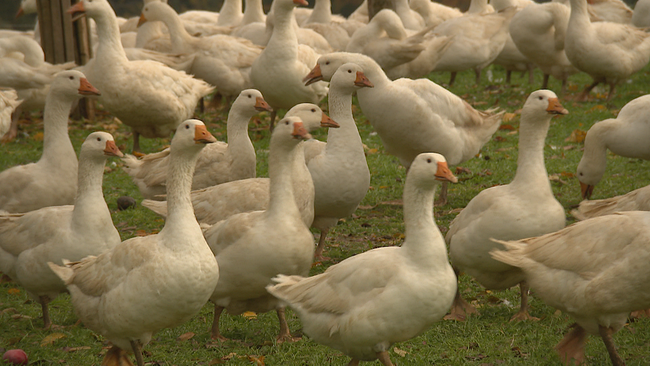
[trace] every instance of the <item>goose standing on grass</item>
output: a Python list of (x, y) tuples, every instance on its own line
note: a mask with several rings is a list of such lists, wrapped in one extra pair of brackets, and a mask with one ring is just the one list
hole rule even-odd
[(12, 114), (16, 108), (23, 100), (18, 100), (17, 92), (11, 88), (6, 90), (0, 90), (0, 138), (6, 134), (10, 127), (12, 120)]
[[(203, 224), (213, 225), (237, 213), (266, 210), (269, 203), (269, 178), (250, 178), (226, 183), (191, 192), (192, 203), (197, 220)], [(295, 199), (305, 225), (311, 226), (314, 219), (314, 186), (311, 175), (306, 165), (304, 149), (305, 142), (300, 142), (294, 153), (293, 162), (292, 178)], [(295, 116), (300, 118), (310, 133), (320, 127), (339, 128), (338, 124), (323, 112), (316, 104), (302, 103), (293, 107), (286, 113), (284, 117)], [(145, 199), (141, 205), (164, 217), (167, 213), (165, 202)]]
[(328, 268), (324, 273), (310, 277), (280, 275), (273, 279), (276, 284), (266, 287), (270, 293), (285, 302), (297, 312), (302, 321), (304, 332), (317, 342), (339, 350), (352, 358), (349, 365), (358, 365), (360, 361), (372, 361), (378, 358), (383, 366), (393, 366), (388, 353), (394, 343), (410, 339), (424, 332), (435, 322), (441, 319), (450, 307), (456, 290), (456, 277), (449, 263), (444, 240), (434, 220), (433, 211), (434, 192), (440, 180), (456, 182), (442, 155), (434, 153), (423, 153), (416, 157), (407, 174), (404, 190), (404, 207), (405, 239), (401, 246), (377, 248), (354, 256)]
[(584, 143), (584, 152), (577, 169), (577, 177), (580, 182), (582, 199), (590, 199), (595, 186), (602, 178), (606, 169), (608, 148), (614, 154), (624, 157), (650, 160), (650, 146), (647, 142), (650, 135), (650, 122), (647, 117), (650, 112), (650, 94), (635, 99), (626, 104), (620, 111), (617, 117), (608, 119), (595, 123), (587, 132)]
[(273, 109), (271, 116), (271, 129), (278, 109), (289, 109), (298, 103), (312, 103), (317, 104), (327, 93), (327, 86), (323, 83), (317, 83), (306, 87), (301, 81), (318, 58), (318, 54), (308, 46), (299, 45), (296, 30), (293, 25), (293, 10), (298, 5), (308, 5), (305, 0), (273, 0), (272, 7), (274, 24), (272, 36), (265, 48), (258, 58), (253, 62), (251, 70), (251, 79), (255, 88), (261, 91), (267, 101)]
[(281, 274), (306, 276), (310, 270), (314, 254), (314, 239), (312, 233), (304, 222), (295, 201), (292, 178), (293, 163), (291, 158), (300, 141), (311, 137), (304, 127), (301, 118), (295, 117), (286, 117), (279, 121), (272, 134), (269, 149), (270, 200), (267, 210), (242, 213), (230, 217), (204, 230), (204, 235), (219, 264), (220, 277), (210, 299), (215, 305), (212, 333), (212, 339), (226, 340), (219, 330), (219, 319), (224, 309), (231, 314), (240, 314), (246, 311), (264, 312), (276, 309), (280, 324), (279, 341), (292, 340), (284, 313), (284, 305), (266, 291), (265, 287), (271, 283), (271, 278)]
[[(174, 9), (166, 3), (154, 1), (143, 6), (139, 25), (151, 20), (164, 22), (169, 30), (172, 46), (172, 53), (196, 53), (190, 70), (191, 74), (215, 86), (219, 94), (228, 98), (234, 98), (244, 89), (252, 88), (250, 73), (251, 66), (254, 61), (262, 52), (262, 48), (245, 39), (220, 34), (207, 37), (195, 37), (189, 34), (183, 26), (182, 21)], [(239, 2), (241, 14), (241, 0)]]
[(44, 127), (43, 154), (37, 162), (24, 165), (14, 166), (0, 173), (0, 210), (13, 213), (22, 213), (49, 206), (68, 205), (73, 204), (77, 188), (76, 184), (78, 160), (68, 134), (68, 116), (74, 102), (84, 96), (99, 95), (99, 91), (92, 86), (80, 71), (69, 70), (57, 74), (50, 88), (45, 106), (43, 123)]
[(509, 27), (510, 35), (518, 50), (542, 70), (544, 77), (542, 88), (546, 90), (551, 75), (562, 82), (561, 94), (565, 94), (568, 76), (579, 72), (568, 59), (565, 50), (565, 39), (570, 13), (570, 8), (562, 3), (556, 2), (549, 2), (541, 4), (534, 3), (519, 11), (512, 19)]
[(133, 351), (138, 366), (144, 366), (141, 348), (151, 340), (153, 333), (165, 328), (178, 326), (197, 314), (209, 298), (219, 278), (218, 266), (193, 215), (189, 196), (194, 166), (203, 145), (217, 140), (207, 131), (202, 121), (188, 120), (180, 124), (171, 142), (171, 158), (167, 184), (168, 190), (168, 216), (163, 228), (158, 234), (128, 239), (106, 252), (63, 267), (51, 263), (50, 267), (65, 283), (71, 295), (73, 308), (84, 325), (112, 342), (113, 346), (105, 355), (102, 365), (116, 365), (131, 364), (125, 352)]
[(82, 145), (80, 153), (77, 185), (78, 189), (73, 205), (46, 207), (23, 214), (14, 214), (0, 215), (0, 271), (6, 274), (26, 289), (29, 296), (41, 305), (45, 329), (49, 328), (51, 324), (48, 308), (48, 303), (56, 298), (58, 294), (66, 290), (65, 284), (50, 269), (47, 263), (52, 262), (60, 265), (65, 260), (77, 261), (91, 255), (97, 255), (112, 248), (121, 242), (120, 236), (112, 221), (110, 212), (104, 200), (102, 188), (102, 181), (106, 159), (110, 156), (122, 156), (111, 135), (104, 132), (95, 132), (90, 134)]
[(518, 241), (499, 241), (506, 249), (490, 253), (495, 259), (523, 271), (527, 281), (535, 292), (545, 303), (571, 315), (576, 321), (571, 330), (555, 348), (565, 365), (582, 364), (585, 360), (584, 347), (588, 334), (600, 336), (604, 343), (614, 366), (624, 366), (624, 361), (617, 352), (612, 336), (625, 325), (631, 311), (648, 309), (650, 305), (650, 273), (647, 264), (650, 260), (650, 251), (647, 244), (650, 239), (650, 213), (637, 211), (616, 213), (579, 222), (557, 232)]
[(120, 41), (118, 24), (114, 11), (107, 0), (82, 0), (67, 10), (72, 14), (73, 21), (87, 15), (96, 21), (99, 43), (94, 61), (84, 66), (84, 71), (91, 83), (102, 91), (101, 104), (111, 113), (132, 129), (134, 142), (133, 151), (140, 151), (139, 140), (140, 135), (150, 138), (169, 136), (181, 122), (191, 117), (200, 98), (212, 92), (213, 88), (203, 81), (154, 61), (128, 61)]
[[(519, 312), (513, 315), (512, 320), (535, 319), (528, 314), (528, 287), (522, 271), (490, 258), (489, 252), (500, 247), (491, 238), (514, 240), (561, 230), (565, 225), (565, 213), (563, 207), (556, 199), (553, 194), (544, 162), (544, 145), (551, 119), (555, 115), (569, 113), (560, 104), (555, 94), (549, 90), (539, 90), (532, 93), (527, 99), (521, 112), (519, 152), (515, 177), (510, 184), (490, 188), (482, 191), (455, 217), (450, 226), (445, 238), (450, 248), (450, 258), (456, 272), (463, 271), (470, 275), (486, 288), (494, 290), (506, 289), (519, 284), (521, 292), (521, 306)], [(451, 313), (448, 319), (464, 320), (466, 312), (477, 312), (461, 298), (460, 289), (456, 295)]]
[(644, 31), (630, 25), (608, 22), (591, 22), (589, 18), (587, 0), (570, 0), (571, 10), (565, 42), (565, 49), (567, 57), (576, 68), (590, 75), (593, 79), (593, 83), (586, 87), (577, 98), (580, 102), (587, 100), (589, 93), (597, 84), (602, 83), (608, 84), (610, 88), (607, 98), (608, 102), (613, 98), (616, 84), (625, 81), (629, 77), (647, 65), (650, 59), (650, 35)]
[(308, 141), (305, 145), (305, 154), (307, 158), (307, 164), (314, 183), (315, 191), (314, 211), (315, 215), (312, 226), (320, 231), (320, 236), (315, 253), (316, 259), (325, 259), (322, 255), (325, 245), (327, 233), (340, 219), (352, 215), (360, 203), (364, 199), (370, 184), (370, 173), (366, 159), (362, 141), (352, 114), (352, 96), (358, 89), (363, 88), (373, 87), (372, 83), (365, 77), (360, 66), (352, 63), (348, 63), (341, 66), (334, 74), (331, 79), (328, 99), (330, 116), (340, 124), (340, 128), (329, 130), (326, 144), (316, 140)]
[[(241, 92), (229, 111), (227, 122), (227, 131), (228, 143), (218, 142), (206, 146), (201, 152), (197, 162), (192, 183), (192, 190), (201, 189), (231, 181), (256, 177), (256, 155), (254, 147), (248, 134), (248, 125), (251, 118), (261, 111), (271, 111), (270, 107), (264, 100), (261, 93), (254, 89), (248, 89)], [(132, 155), (126, 155), (123, 159), (125, 165), (124, 169), (132, 178), (145, 198), (153, 199), (158, 195), (164, 195), (166, 191), (165, 184), (169, 163), (170, 149), (168, 148), (161, 152), (145, 155), (141, 160)]]
[[(479, 111), (451, 92), (426, 78), (413, 80), (405, 78), (391, 81), (374, 60), (366, 55), (338, 52), (321, 56), (314, 68), (304, 79), (308, 84), (320, 80), (329, 80), (337, 69), (344, 63), (353, 62), (361, 66), (365, 75), (373, 84), (374, 88), (362, 88), (357, 91), (359, 104), (364, 114), (380, 137), (388, 153), (397, 156), (401, 163), (408, 168), (411, 162), (419, 153), (435, 151), (442, 154), (450, 165), (459, 164), (475, 156), (498, 128), (504, 111), (497, 113), (493, 110)], [(443, 182), (439, 203), (446, 203), (446, 189), (447, 185)]]

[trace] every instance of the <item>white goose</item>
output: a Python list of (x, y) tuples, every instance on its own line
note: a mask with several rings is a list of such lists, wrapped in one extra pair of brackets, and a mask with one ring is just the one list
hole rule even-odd
[(66, 205), (73, 204), (77, 189), (76, 182), (78, 164), (76, 155), (68, 134), (68, 116), (73, 103), (85, 95), (99, 95), (99, 91), (92, 86), (79, 71), (69, 70), (57, 74), (52, 84), (48, 94), (44, 112), (44, 129), (43, 152), (38, 162), (25, 165), (14, 166), (0, 173), (0, 210), (15, 213), (26, 212), (49, 206)]
[(611, 335), (624, 327), (631, 311), (648, 309), (650, 305), (650, 293), (648, 289), (650, 274), (647, 264), (650, 259), (650, 252), (647, 244), (650, 237), (650, 212), (622, 212), (616, 214), (599, 217), (579, 222), (555, 233), (519, 241), (499, 241), (505, 246), (505, 250), (492, 252), (492, 256), (497, 260), (520, 269), (535, 292), (545, 303), (571, 315), (577, 323), (556, 347), (562, 361), (566, 366), (585, 363), (584, 347), (588, 334), (600, 336), (607, 349), (613, 366), (626, 365), (617, 352)]
[(96, 21), (99, 41), (94, 63), (85, 65), (84, 70), (89, 80), (104, 93), (100, 99), (105, 108), (133, 130), (134, 151), (139, 151), (139, 136), (150, 137), (167, 137), (183, 121), (192, 116), (199, 99), (214, 90), (206, 83), (182, 72), (175, 70), (153, 61), (129, 61), (120, 42), (118, 25), (115, 14), (107, 0), (84, 0), (77, 3), (68, 10), (75, 20), (86, 14)]
[(196, 53), (190, 72), (194, 76), (204, 80), (217, 88), (218, 93), (227, 97), (235, 97), (244, 89), (252, 88), (250, 73), (252, 62), (262, 53), (262, 48), (244, 39), (220, 34), (207, 37), (194, 37), (186, 31), (179, 16), (173, 8), (167, 4), (160, 2), (151, 2), (143, 6), (139, 25), (149, 20), (162, 21), (169, 29), (172, 45), (172, 53)]
[(307, 5), (306, 0), (274, 0), (272, 6), (272, 11), (274, 15), (274, 23), (273, 32), (266, 47), (257, 59), (253, 62), (251, 70), (251, 79), (255, 88), (261, 91), (267, 101), (274, 110), (271, 115), (271, 128), (278, 109), (289, 109), (298, 103), (318, 103), (327, 93), (327, 87), (324, 82), (306, 86), (301, 82), (304, 75), (309, 72), (310, 67), (317, 61), (318, 54), (311, 48), (298, 44), (296, 31), (293, 25), (293, 10), (298, 5)]
[[(243, 90), (233, 104), (229, 112), (227, 122), (227, 131), (228, 143), (218, 142), (208, 145), (202, 150), (194, 172), (192, 186), (193, 190), (201, 189), (231, 181), (250, 178), (254, 178), (256, 174), (256, 156), (254, 147), (248, 134), (248, 123), (253, 116), (261, 111), (271, 111), (270, 107), (264, 100), (261, 93), (254, 89)], [(170, 152), (169, 148), (157, 153), (145, 155), (141, 160), (132, 155), (127, 155), (123, 160), (125, 164), (124, 170), (129, 174), (138, 187), (143, 197), (152, 199), (156, 196), (165, 194), (165, 183), (169, 166)]]
[(0, 90), (0, 137), (4, 136), (9, 129), (12, 121), (12, 114), (15, 109), (22, 101), (18, 99), (17, 92), (11, 88), (6, 90)]
[(194, 217), (189, 197), (194, 166), (202, 147), (207, 143), (216, 141), (200, 120), (187, 120), (179, 125), (171, 143), (172, 155), (167, 183), (169, 214), (163, 228), (158, 234), (128, 239), (106, 252), (63, 267), (50, 263), (51, 269), (64, 281), (71, 295), (74, 310), (85, 326), (111, 341), (113, 346), (106, 354), (102, 364), (107, 365), (131, 364), (124, 352), (131, 351), (135, 353), (138, 366), (144, 366), (140, 348), (151, 340), (152, 334), (162, 329), (182, 324), (198, 313), (208, 300), (219, 278), (218, 265), (204, 239), (200, 228)]
[[(375, 61), (365, 55), (339, 52), (321, 56), (316, 66), (305, 79), (308, 83), (318, 80), (329, 80), (336, 70), (344, 63), (353, 62), (361, 66), (365, 75), (375, 87), (358, 89), (357, 94), (360, 107), (380, 137), (388, 153), (397, 156), (402, 164), (407, 168), (418, 153), (432, 151), (441, 153), (452, 166), (474, 157), (491, 136), (497, 130), (504, 112), (496, 113), (492, 110), (483, 112), (476, 110), (459, 97), (426, 78), (414, 80), (405, 78), (392, 81), (387, 77)], [(443, 181), (441, 203), (446, 200), (446, 186)]]
[(516, 8), (510, 7), (499, 13), (467, 13), (460, 17), (450, 19), (437, 26), (433, 30), (434, 34), (454, 37), (454, 41), (450, 47), (442, 56), (436, 65), (435, 71), (448, 71), (452, 73), (449, 84), (452, 87), (457, 72), (471, 69), (476, 73), (476, 84), (480, 83), (481, 70), (493, 62), (503, 49), (507, 40), (510, 21), (516, 12)]
[(590, 75), (594, 81), (578, 96), (578, 100), (586, 100), (590, 91), (599, 83), (605, 83), (611, 86), (606, 101), (610, 101), (614, 94), (616, 84), (626, 80), (629, 76), (643, 68), (650, 60), (650, 35), (645, 32), (630, 25), (607, 22), (590, 22), (587, 6), (587, 0), (571, 0), (571, 10), (565, 42), (565, 49), (567, 57), (576, 68)]
[(617, 212), (626, 211), (650, 211), (650, 186), (646, 186), (632, 191), (626, 194), (609, 198), (597, 200), (584, 200), (580, 203), (578, 208), (571, 211), (571, 213), (577, 220), (584, 220), (596, 217), (613, 214)]
[[(544, 162), (543, 148), (552, 116), (569, 113), (560, 104), (555, 94), (549, 90), (539, 90), (530, 94), (525, 103), (521, 113), (519, 152), (515, 177), (510, 184), (485, 189), (472, 199), (451, 223), (445, 238), (450, 248), (450, 258), (456, 271), (465, 271), (486, 288), (496, 290), (506, 289), (519, 284), (521, 291), (521, 307), (518, 313), (513, 316), (512, 320), (521, 320), (530, 319), (527, 302), (528, 288), (522, 271), (490, 258), (489, 252), (500, 247), (491, 238), (514, 240), (556, 231), (565, 227), (565, 213), (562, 206), (553, 195)], [(463, 320), (466, 311), (475, 312), (473, 308), (462, 299), (458, 290), (449, 319)]]
[(568, 77), (578, 71), (569, 60), (565, 52), (565, 39), (570, 13), (570, 7), (558, 2), (550, 2), (541, 4), (536, 3), (528, 6), (520, 11), (512, 18), (509, 28), (511, 37), (518, 50), (542, 70), (544, 77), (542, 88), (547, 88), (550, 75), (562, 82), (561, 94), (565, 94)]
[(424, 20), (427, 27), (434, 27), (449, 19), (461, 16), (463, 13), (457, 8), (450, 7), (434, 1), (428, 0), (410, 0), (409, 5), (412, 9), (420, 14)]
[[(264, 210), (268, 209), (269, 199), (269, 178), (253, 178), (230, 182), (195, 191), (191, 194), (195, 215), (200, 223), (212, 225), (237, 213)], [(306, 165), (304, 150), (304, 142), (300, 142), (293, 157), (293, 182), (294, 196), (305, 225), (310, 226), (314, 219), (314, 187), (311, 175)], [(303, 103), (295, 106), (286, 113), (285, 117), (294, 116), (300, 117), (308, 131), (313, 131), (320, 127), (338, 128), (338, 124), (330, 118), (316, 105), (308, 103)], [(166, 216), (167, 212), (165, 202), (161, 201), (143, 200), (142, 205), (147, 208), (162, 216)]]
[(360, 361), (371, 361), (377, 359), (385, 366), (393, 366), (388, 351), (394, 343), (410, 339), (424, 332), (435, 322), (441, 319), (450, 307), (456, 288), (456, 278), (448, 261), (444, 240), (434, 220), (433, 211), (433, 197), (440, 180), (457, 181), (448, 168), (442, 154), (424, 153), (415, 158), (407, 175), (404, 190), (404, 221), (406, 228), (406, 237), (401, 246), (377, 248), (354, 256), (328, 268), (324, 273), (312, 277), (290, 276), (278, 276), (272, 280), (278, 284), (267, 286), (269, 292), (287, 303), (298, 313), (303, 324), (304, 332), (317, 342), (339, 350), (352, 358), (349, 365), (358, 365)]
[(623, 0), (588, 0), (590, 11), (601, 20), (604, 21), (626, 24), (631, 24), (633, 17), (633, 11)]
[(48, 261), (61, 265), (64, 259), (75, 261), (80, 260), (90, 255), (98, 255), (120, 243), (120, 236), (112, 221), (110, 212), (104, 200), (102, 189), (102, 181), (105, 163), (108, 156), (122, 156), (111, 135), (104, 132), (95, 132), (90, 134), (82, 145), (80, 153), (77, 183), (78, 190), (73, 205), (46, 207), (23, 214), (0, 215), (0, 270), (26, 289), (29, 296), (40, 304), (42, 308), (44, 327), (49, 328), (51, 324), (48, 308), (48, 303), (56, 298), (58, 294), (66, 290), (64, 283), (48, 267)]
[(602, 178), (606, 169), (608, 148), (614, 154), (624, 157), (650, 160), (650, 147), (646, 142), (650, 132), (650, 124), (647, 117), (650, 112), (650, 95), (645, 95), (629, 102), (622, 108), (616, 118), (607, 119), (596, 123), (588, 130), (584, 143), (584, 152), (577, 169), (577, 177), (580, 182), (582, 199), (589, 199), (595, 186)]
[(270, 192), (270, 201), (267, 210), (236, 214), (204, 230), (204, 235), (219, 264), (220, 278), (210, 299), (215, 305), (212, 333), (212, 339), (226, 339), (219, 331), (219, 320), (223, 310), (236, 315), (248, 310), (259, 312), (276, 310), (280, 323), (279, 341), (287, 340), (291, 338), (284, 314), (284, 305), (266, 292), (265, 288), (277, 274), (298, 275), (307, 275), (312, 263), (314, 252), (314, 237), (303, 221), (293, 193), (292, 171), (293, 167), (292, 156), (300, 140), (311, 138), (299, 117), (291, 116), (279, 121), (271, 136), (269, 158)]
[(331, 79), (328, 99), (330, 116), (339, 123), (340, 128), (328, 130), (327, 144), (306, 142), (305, 147), (308, 167), (313, 180), (315, 191), (314, 211), (315, 215), (312, 226), (320, 230), (320, 236), (315, 253), (316, 259), (323, 259), (322, 253), (325, 246), (326, 237), (331, 227), (335, 226), (339, 219), (350, 216), (364, 198), (369, 188), (370, 180), (370, 172), (367, 164), (362, 141), (352, 114), (352, 95), (360, 88), (373, 87), (372, 83), (367, 79), (357, 64), (348, 63), (341, 66), (334, 74)]

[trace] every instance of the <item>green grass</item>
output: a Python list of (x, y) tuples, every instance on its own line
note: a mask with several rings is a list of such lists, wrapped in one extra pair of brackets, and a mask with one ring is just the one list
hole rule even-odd
[[(509, 323), (519, 304), (518, 288), (499, 292), (487, 292), (467, 276), (461, 276), (460, 285), (465, 297), (479, 307), (481, 314), (463, 322), (440, 321), (418, 338), (395, 345), (390, 355), (397, 365), (555, 365), (561, 362), (553, 350), (573, 320), (531, 296), (532, 315), (542, 318), (539, 322)], [(274, 341), (278, 325), (275, 313), (260, 314), (254, 319), (224, 315), (221, 321), (222, 334), (236, 340), (221, 344), (210, 341), (209, 330), (212, 318), (212, 306), (208, 303), (200, 313), (181, 327), (160, 331), (146, 348), (145, 361), (152, 365), (258, 365), (261, 355), (266, 365), (346, 365), (349, 359), (339, 352), (317, 344), (307, 337), (296, 343), (276, 345)], [(318, 273), (348, 257), (375, 247), (399, 245), (403, 239), (402, 207), (395, 202), (401, 199), (405, 171), (396, 158), (385, 154), (381, 141), (359, 109), (355, 107), (354, 111), (363, 141), (368, 147), (367, 159), (372, 176), (371, 188), (354, 216), (342, 220), (331, 232), (325, 254), (333, 260), (317, 264), (311, 272)], [(0, 348), (24, 348), (33, 364), (99, 365), (108, 342), (77, 323), (66, 293), (50, 304), (53, 323), (63, 326), (44, 332), (38, 304), (29, 301), (23, 290), (14, 283), (1, 283), (0, 288)], [(573, 175), (582, 154), (582, 144), (564, 141), (576, 129), (585, 131), (597, 121), (615, 116), (626, 103), (643, 94), (650, 81), (650, 67), (632, 76), (632, 81), (619, 86), (617, 94), (610, 104), (605, 104), (606, 89), (600, 88), (590, 102), (578, 103), (570, 101), (591, 80), (585, 74), (570, 77), (569, 94), (559, 98), (570, 114), (553, 120), (546, 142), (545, 155), (548, 174), (555, 177), (551, 187), (567, 212), (580, 201), (579, 185)], [(466, 172), (458, 174), (460, 183), (450, 186), (448, 204), (435, 209), (436, 220), (443, 234), (459, 210), (484, 188), (512, 181), (516, 168), (519, 116), (503, 124), (511, 125), (515, 130), (499, 130), (476, 158), (462, 164)], [(494, 82), (489, 82), (485, 74), (481, 85), (475, 86), (472, 72), (460, 73), (450, 90), (481, 110), (497, 106), (512, 114), (521, 108), (527, 95), (541, 85), (541, 73), (536, 70), (534, 86), (528, 85), (523, 78), (513, 75), (513, 86), (502, 85), (506, 75), (501, 69), (491, 68)], [(132, 210), (117, 211), (116, 198), (127, 194), (139, 202), (143, 199), (117, 159), (111, 159), (107, 165), (104, 183), (104, 193), (122, 238), (157, 232), (164, 224), (163, 220), (140, 206)], [(650, 162), (609, 155), (607, 172), (593, 194), (594, 199), (622, 194), (650, 183)], [(42, 142), (38, 134), (42, 129), (40, 113), (32, 113), (32, 122), (24, 121), (18, 140), (0, 146), (0, 169), (33, 161), (40, 157)], [(650, 358), (650, 320), (644, 319), (629, 324), (614, 336), (619, 352), (629, 365), (647, 365)], [(96, 130), (107, 130), (113, 133), (120, 148), (127, 152), (131, 145), (129, 130), (101, 112), (96, 121), (71, 121), (70, 137), (77, 150), (87, 134)], [(251, 136), (258, 152), (258, 176), (265, 176), (268, 144), (268, 115), (263, 114), (251, 126)], [(226, 111), (210, 111), (200, 116), (218, 139), (225, 139)], [(601, 340), (591, 337), (586, 350), (589, 365), (608, 365), (609, 359)], [(142, 145), (145, 152), (157, 151), (169, 143), (169, 139), (143, 139)], [(288, 310), (290, 328), (300, 335), (300, 320)], [(449, 74), (431, 74), (431, 79), (446, 86)], [(190, 332), (195, 334), (190, 340), (178, 340), (179, 336)], [(551, 80), (551, 89), (559, 90), (559, 81)], [(326, 130), (314, 135), (324, 141)], [(46, 338), (54, 334), (56, 339), (49, 343)]]

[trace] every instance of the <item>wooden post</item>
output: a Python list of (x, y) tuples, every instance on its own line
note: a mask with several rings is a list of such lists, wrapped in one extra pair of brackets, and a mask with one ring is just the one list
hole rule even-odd
[[(41, 45), (44, 51), (46, 61), (55, 64), (73, 61), (78, 65), (83, 65), (92, 57), (90, 44), (89, 29), (86, 17), (72, 24), (71, 15), (65, 12), (78, 0), (37, 0), (39, 28), (41, 35)], [(74, 113), (76, 117), (82, 116), (88, 119), (94, 119), (94, 103), (89, 98), (83, 98)]]

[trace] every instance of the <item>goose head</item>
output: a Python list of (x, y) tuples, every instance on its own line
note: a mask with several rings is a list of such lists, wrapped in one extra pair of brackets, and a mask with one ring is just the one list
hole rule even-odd
[(233, 103), (232, 108), (236, 108), (236, 110), (249, 112), (252, 116), (258, 112), (265, 111), (272, 111), (272, 109), (266, 101), (265, 101), (261, 92), (255, 89), (246, 89), (241, 91), (239, 95)]
[(280, 140), (280, 141), (288, 144), (292, 144), (289, 140), (293, 140), (293, 144), (297, 144), (299, 141), (311, 139), (312, 137), (305, 127), (301, 118), (296, 116), (288, 116), (279, 121), (272, 134), (272, 139), (277, 141)]
[(176, 13), (174, 9), (166, 3), (158, 1), (150, 1), (146, 2), (142, 9), (139, 20), (137, 25), (138, 27), (148, 21), (161, 21), (165, 19), (169, 14)]
[(372, 83), (365, 75), (361, 66), (354, 63), (345, 63), (337, 69), (331, 79), (330, 86), (331, 89), (335, 89), (346, 94), (351, 94), (358, 89), (364, 87), (373, 87)]
[(122, 157), (123, 153), (118, 149), (112, 135), (105, 132), (94, 132), (88, 135), (81, 147), (81, 151), (80, 155), (91, 156), (97, 159), (104, 159), (109, 156)]
[(407, 179), (414, 183), (417, 188), (424, 189), (431, 189), (442, 181), (448, 181), (453, 183), (457, 183), (457, 179), (452, 173), (447, 164), (446, 160), (443, 155), (436, 153), (420, 153), (413, 161), (407, 174)]
[(335, 72), (344, 64), (352, 62), (362, 67), (363, 72), (368, 76), (373, 62), (376, 66), (376, 62), (367, 56), (358, 53), (338, 52), (334, 52), (322, 56), (318, 59), (317, 64), (303, 80), (306, 86), (321, 80), (330, 81)]
[(82, 72), (74, 70), (61, 71), (56, 75), (52, 83), (50, 92), (59, 94), (60, 95), (70, 96), (72, 98), (79, 98), (83, 96), (99, 96), (100, 92), (90, 84), (90, 83)]
[(82, 0), (70, 7), (66, 12), (70, 14), (73, 22), (85, 16), (95, 19), (103, 14), (107, 14), (114, 13), (113, 8), (107, 0)]
[(171, 143), (171, 148), (173, 152), (175, 146), (183, 149), (184, 150), (195, 150), (194, 152), (198, 151), (203, 148), (206, 144), (216, 142), (216, 138), (208, 131), (205, 125), (202, 121), (195, 119), (188, 119), (180, 124), (177, 128)]
[(317, 105), (310, 103), (301, 103), (291, 108), (285, 115), (285, 117), (296, 116), (302, 120), (306, 129), (310, 132), (322, 127), (336, 128), (340, 127), (338, 123), (325, 114)]
[(522, 119), (526, 116), (535, 116), (544, 120), (550, 120), (551, 117), (555, 115), (565, 115), (569, 113), (561, 104), (555, 93), (549, 90), (541, 89), (543, 90), (538, 90), (530, 94), (526, 101), (522, 110)]

